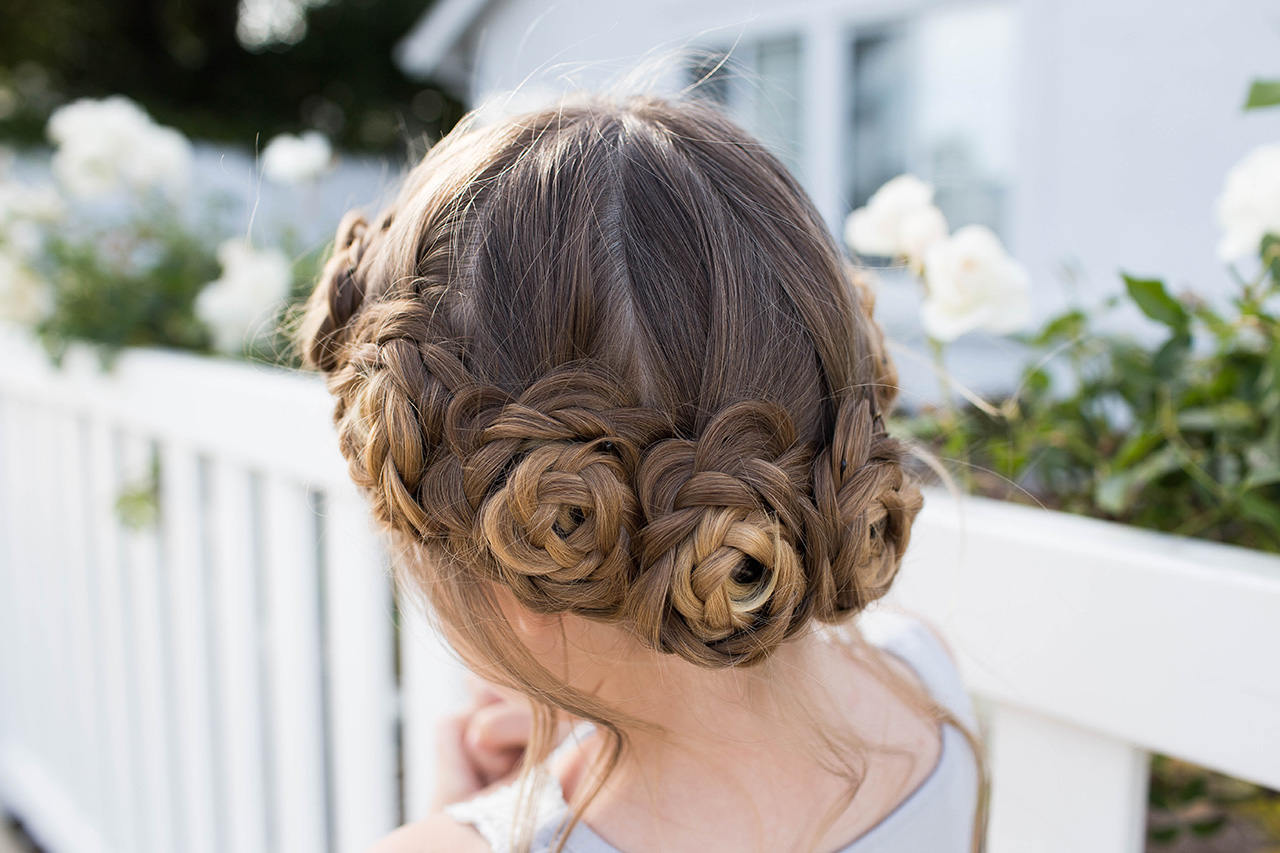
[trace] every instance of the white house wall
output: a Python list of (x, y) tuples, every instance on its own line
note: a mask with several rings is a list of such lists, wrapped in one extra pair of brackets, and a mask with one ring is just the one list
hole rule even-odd
[(1227, 170), (1255, 144), (1280, 140), (1280, 110), (1242, 114), (1241, 107), (1251, 78), (1280, 75), (1280, 5), (1271, 0), (1028, 0), (1026, 19), (1028, 49), (1021, 152), (1021, 213), (1013, 237), (1014, 246), (1044, 276), (1065, 260), (1076, 259), (1096, 284), (1113, 287), (1118, 269), (1168, 277), (1173, 283), (1209, 293), (1222, 293), (1230, 281), (1214, 254), (1219, 234), (1211, 211)]
[[(1280, 72), (1280, 4), (1259, 0), (1022, 0), (1024, 74), (1019, 82), (1014, 199), (1006, 232), (1013, 249), (1032, 267), (1043, 287), (1055, 290), (1063, 263), (1078, 264), (1099, 286), (1112, 287), (1119, 268), (1160, 275), (1212, 292), (1227, 281), (1214, 255), (1217, 232), (1210, 211), (1227, 169), (1255, 144), (1280, 138), (1280, 111), (1243, 115), (1239, 109), (1250, 78)], [(502, 0), (491, 4), (471, 31), (472, 101), (521, 86), (540, 92), (572, 85), (598, 85), (655, 56), (690, 46), (717, 46), (793, 29), (809, 36), (808, 80), (816, 103), (843, 104), (845, 37), (857, 26), (900, 18), (922, 9), (961, 3), (912, 0), (755, 0), (654, 0), (620, 3), (591, 0)], [(805, 176), (823, 211), (833, 218), (844, 208), (835, 181), (823, 180), (844, 156), (837, 129), (839, 114), (829, 109), (810, 109)]]
[[(1280, 6), (1271, 0), (1016, 0), (1020, 71), (1014, 84), (1009, 192), (1000, 225), (1011, 250), (1033, 270), (1039, 312), (1057, 309), (1068, 299), (1067, 268), (1086, 296), (1117, 289), (1120, 271), (1167, 276), (1174, 285), (1221, 297), (1231, 280), (1214, 255), (1218, 235), (1211, 211), (1227, 170), (1255, 144), (1280, 139), (1280, 110), (1245, 115), (1239, 110), (1252, 77), (1280, 74)], [(646, 66), (669, 87), (685, 84), (671, 57), (683, 48), (721, 48), (791, 31), (804, 37), (804, 154), (798, 170), (827, 220), (836, 228), (849, 204), (840, 175), (849, 155), (842, 133), (848, 102), (850, 35), (858, 29), (901, 20), (921, 11), (972, 6), (976, 0), (634, 0), (625, 4), (595, 0), (499, 0), (486, 6), (450, 59), (471, 72), (469, 98), (476, 105), (497, 92), (520, 90), (516, 106), (537, 102), (572, 86), (599, 86)], [(1005, 385), (1017, 360), (1001, 344), (970, 337), (952, 349), (953, 367), (961, 380), (982, 387)], [(910, 348), (920, 343), (914, 287), (885, 287), (880, 312), (892, 334)], [(905, 385), (930, 395), (931, 369), (901, 357)]]

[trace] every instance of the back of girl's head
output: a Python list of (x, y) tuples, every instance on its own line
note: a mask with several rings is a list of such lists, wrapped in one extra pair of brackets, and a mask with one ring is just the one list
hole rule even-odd
[(744, 131), (706, 105), (642, 98), (577, 100), (482, 128), (458, 128), (409, 174), (398, 200), (371, 222), (350, 215), (304, 317), (299, 340), (310, 363), (328, 374), (342, 450), (377, 517), (413, 556), (406, 568), (434, 606), (449, 637), (474, 666), (581, 714), (579, 695), (525, 664), (493, 593), (504, 588), (527, 610), (607, 621), (627, 629), (641, 646), (707, 667), (757, 664), (815, 622), (838, 622), (885, 593), (895, 573), (922, 499), (901, 463), (903, 448), (883, 430), (895, 380), (866, 299), (813, 206), (783, 166)]

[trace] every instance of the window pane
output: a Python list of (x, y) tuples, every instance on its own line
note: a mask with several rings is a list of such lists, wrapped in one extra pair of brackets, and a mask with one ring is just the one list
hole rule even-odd
[(759, 42), (756, 46), (754, 68), (756, 85), (752, 87), (749, 126), (790, 168), (797, 169), (802, 155), (802, 122), (801, 43), (797, 36), (788, 36)]
[(1013, 160), (1013, 115), (1016, 72), (1014, 9), (1004, 3), (935, 13), (918, 21), (917, 73), (918, 79), (912, 122), (913, 157), (921, 174), (936, 183), (937, 202), (954, 226), (977, 222), (999, 229)]
[(953, 227), (979, 222), (1000, 231), (1013, 159), (1017, 21), (1014, 5), (1002, 2), (928, 12), (893, 27), (860, 32), (852, 42), (848, 172), (845, 185), (851, 208), (861, 206), (878, 187), (895, 175), (911, 171), (937, 186), (936, 200)]
[(794, 169), (799, 166), (802, 154), (803, 110), (801, 40), (793, 34), (749, 43), (739, 44), (731, 55), (714, 51), (698, 54), (686, 69), (688, 84), (697, 84), (693, 93), (725, 108), (735, 119), (756, 136), (789, 167)]
[(853, 156), (845, 158), (850, 167), (846, 182), (847, 194), (855, 208), (864, 205), (872, 193), (888, 180), (907, 170), (907, 137), (909, 124), (910, 70), (907, 35), (902, 27), (858, 36), (853, 43), (851, 64), (853, 76), (851, 122), (848, 132)]

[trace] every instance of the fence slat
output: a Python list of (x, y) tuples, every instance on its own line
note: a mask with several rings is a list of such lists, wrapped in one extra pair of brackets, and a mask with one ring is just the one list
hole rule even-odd
[(87, 533), (90, 519), (85, 470), (88, 459), (80, 418), (73, 413), (59, 413), (56, 434), (58, 482), (63, 499), (62, 536), (66, 545), (63, 592), (67, 612), (69, 665), (64, 675), (73, 683), (70, 698), (73, 722), (64, 736), (73, 756), (74, 765), (71, 770), (80, 809), (98, 826), (106, 816), (103, 804), (105, 782), (100, 724), (98, 692), (95, 688), (95, 673), (99, 666), (95, 633), (98, 603), (95, 594), (96, 581)]
[(26, 478), (29, 474), (30, 456), (25, 444), (29, 430), (29, 409), (22, 401), (10, 398), (5, 407), (7, 444), (4, 464), (11, 479), (6, 482), (10, 505), (8, 518), (15, 535), (9, 545), (8, 554), (12, 569), (7, 575), (11, 617), (7, 630), (11, 649), (8, 664), (13, 680), (8, 692), (12, 701), (8, 727), (5, 732), (7, 752), (11, 753), (21, 746), (29, 750), (38, 748), (37, 714), (34, 703), (40, 700), (37, 655), (25, 653), (39, 641), (36, 631), (39, 622), (31, 567), (35, 559), (30, 538), (20, 534), (30, 523), (30, 497), (25, 488)]
[(226, 806), (227, 849), (243, 853), (264, 853), (269, 849), (265, 776), (266, 765), (262, 726), (261, 672), (259, 642), (260, 616), (253, 531), (253, 491), (249, 472), (219, 461), (212, 465), (211, 498), (212, 519), (210, 540), (216, 604), (217, 682), (217, 706), (222, 764), (222, 801)]
[(1008, 706), (996, 705), (991, 716), (991, 815), (988, 836), (988, 853), (1080, 853), (1140, 853), (1144, 848), (1148, 763), (1146, 754), (1132, 745)]
[(202, 485), (199, 461), (192, 450), (173, 441), (161, 445), (161, 515), (164, 526), (164, 556), (173, 629), (172, 676), (175, 687), (175, 730), (180, 769), (177, 781), (183, 849), (192, 853), (213, 853), (227, 848), (220, 841), (222, 822), (217, 815), (218, 794), (213, 738), (210, 630), (209, 577), (202, 545)]
[(270, 667), (269, 698), (276, 833), (272, 849), (281, 853), (315, 853), (326, 850), (325, 776), (320, 611), (316, 539), (316, 519), (305, 489), (275, 476), (266, 480), (264, 516), (266, 613)]
[(324, 506), (324, 596), (327, 619), (331, 748), (336, 853), (358, 853), (395, 827), (398, 818), (393, 647), (392, 603), (382, 553), (370, 527), (367, 507), (351, 487), (327, 494)]
[(138, 800), (141, 789), (136, 758), (131, 748), (133, 719), (127, 680), (132, 664), (128, 656), (124, 571), (121, 555), (121, 542), (115, 510), (120, 481), (115, 431), (110, 421), (94, 416), (90, 421), (89, 430), (92, 532), (96, 557), (94, 569), (97, 577), (100, 604), (102, 668), (98, 687), (105, 704), (102, 709), (107, 735), (106, 761), (112, 772), (105, 803), (113, 824), (109, 832), (113, 847), (120, 850), (141, 850)]
[[(165, 659), (169, 651), (169, 637), (165, 626), (167, 610), (160, 605), (164, 598), (157, 527), (154, 522), (139, 519), (125, 529), (125, 548), (131, 595), (130, 614), (134, 640), (132, 654), (135, 664), (139, 733), (137, 745), (143, 767), (146, 832), (151, 850), (162, 853), (176, 848), (172, 770), (170, 760), (172, 746)], [(142, 490), (150, 501), (153, 484), (153, 445), (147, 438), (131, 434), (123, 440), (122, 459), (125, 489)]]
[[(33, 658), (39, 710), (35, 721), (41, 731), (40, 751), (57, 778), (71, 779), (78, 768), (69, 731), (74, 723), (71, 683), (66, 676), (69, 668), (67, 611), (65, 606), (66, 536), (57, 476), (59, 465), (56, 428), (57, 414), (46, 407), (30, 407), (27, 412), (28, 430), (24, 445), (28, 468), (25, 478), (28, 534), (36, 545), (30, 554), (28, 606), (36, 617), (33, 626), (33, 644), (23, 651)], [(75, 793), (67, 792), (67, 801), (76, 802)]]

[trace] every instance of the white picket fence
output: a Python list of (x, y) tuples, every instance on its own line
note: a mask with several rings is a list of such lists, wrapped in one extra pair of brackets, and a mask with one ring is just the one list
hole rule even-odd
[[(56, 370), (25, 335), (0, 329), (0, 807), (18, 817), (51, 853), (303, 853), (357, 853), (401, 821), (421, 816), (431, 794), (433, 720), (459, 700), (458, 669), (412, 604), (397, 607), (381, 550), (335, 446), (328, 397), (317, 379), (268, 368), (160, 352), (131, 350), (105, 374), (91, 353), (77, 350)], [(932, 494), (904, 572), (899, 599), (944, 626), (987, 713), (995, 780), (989, 849), (995, 853), (1133, 853), (1141, 849), (1147, 749), (1166, 752), (1279, 788), (1280, 776), (1280, 559), (1225, 548), (1168, 546), (1162, 537), (976, 500), (961, 514), (946, 497)], [(155, 523), (125, 524), (115, 504), (122, 493), (143, 493), (158, 470)]]

